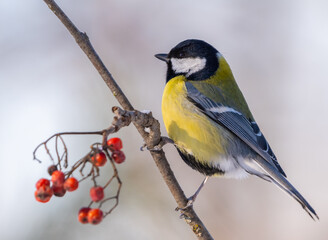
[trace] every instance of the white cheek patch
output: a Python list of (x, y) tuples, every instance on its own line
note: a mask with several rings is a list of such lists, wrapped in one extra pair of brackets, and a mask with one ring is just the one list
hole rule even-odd
[(188, 77), (192, 74), (197, 72), (203, 69), (206, 65), (206, 59), (197, 57), (198, 58), (184, 58), (180, 59), (176, 58), (171, 58), (172, 68), (175, 73), (186, 73), (187, 78)]

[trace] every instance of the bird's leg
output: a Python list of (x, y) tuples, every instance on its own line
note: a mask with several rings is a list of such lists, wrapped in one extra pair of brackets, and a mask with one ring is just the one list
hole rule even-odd
[(158, 145), (157, 145), (152, 148), (151, 149), (147, 147), (145, 143), (140, 147), (140, 150), (143, 151), (144, 149), (145, 148), (150, 151), (161, 151), (164, 145), (169, 144), (167, 143), (174, 144), (173, 140), (168, 137), (163, 136), (162, 135), (161, 140)]
[(188, 199), (187, 206), (185, 207), (188, 207), (192, 205), (193, 205), (194, 201), (195, 203), (196, 198), (207, 181), (209, 177), (210, 176), (206, 176), (204, 180), (203, 180), (201, 184), (194, 194), (190, 197)]
[(185, 207), (181, 208), (176, 207), (176, 211), (180, 210), (184, 210), (189, 207), (192, 206), (196, 199), (196, 198), (203, 187), (207, 181), (209, 177), (210, 176), (206, 176), (205, 179), (204, 179), (199, 187), (193, 195), (187, 199), (188, 201)]

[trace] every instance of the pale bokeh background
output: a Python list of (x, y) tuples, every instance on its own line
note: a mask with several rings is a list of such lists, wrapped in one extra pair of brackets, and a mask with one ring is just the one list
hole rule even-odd
[[(319, 222), (312, 221), (297, 203), (274, 186), (254, 177), (243, 181), (219, 179), (210, 179), (195, 204), (195, 209), (215, 239), (274, 239), (325, 240), (328, 235), (327, 147), (328, 87), (327, 75), (328, 35), (328, 5), (326, 1), (220, 1), (214, 0), (193, 2), (186, 0), (166, 1), (134, 0), (104, 1), (71, 0), (58, 2), (80, 29), (87, 32), (95, 48), (126, 94), (136, 108), (152, 110), (154, 116), (161, 120), (160, 106), (165, 76), (165, 65), (152, 56), (156, 53), (168, 51), (179, 42), (188, 38), (204, 39), (219, 49), (229, 62), (237, 80), (257, 120), (291, 181), (313, 206), (321, 218)], [(195, 239), (189, 228), (174, 210), (176, 205), (148, 152), (139, 152), (142, 141), (133, 127), (120, 131), (117, 136), (122, 137), (127, 158), (126, 163), (119, 166), (119, 172), (124, 183), (119, 207), (98, 226), (82, 225), (76, 219), (77, 210), (89, 202), (87, 183), (77, 191), (62, 198), (54, 198), (47, 204), (40, 204), (34, 200), (34, 184), (39, 177), (46, 177), (48, 163), (40, 164), (32, 161), (32, 152), (36, 145), (52, 134), (59, 131), (80, 131), (97, 130), (107, 127), (113, 117), (109, 108), (117, 103), (97, 73), (64, 27), (41, 0), (24, 1), (12, 0), (1, 0), (0, 5), (0, 130), (1, 136), (0, 167), (1, 171), (0, 226), (0, 238), (5, 240), (28, 239), (144, 239)], [(187, 195), (193, 194), (203, 177), (185, 165), (172, 146), (166, 146), (165, 151), (176, 175)], [(95, 137), (68, 138), (71, 161), (77, 159), (85, 153), (92, 142), (100, 140)], [(166, 134), (162, 124), (162, 133)]]

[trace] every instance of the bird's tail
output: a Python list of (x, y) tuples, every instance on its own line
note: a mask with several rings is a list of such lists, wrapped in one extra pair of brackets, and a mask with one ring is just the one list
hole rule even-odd
[(287, 179), (273, 166), (268, 162), (262, 158), (260, 157), (254, 160), (265, 173), (265, 178), (262, 174), (260, 175), (256, 174), (258, 173), (257, 171), (253, 173), (254, 172), (249, 171), (249, 173), (257, 175), (262, 178), (266, 179), (273, 182), (274, 183), (280, 188), (287, 193), (297, 201), (298, 201), (306, 212), (310, 215), (314, 221), (316, 217), (319, 221), (319, 218), (315, 211), (311, 206), (305, 199)]

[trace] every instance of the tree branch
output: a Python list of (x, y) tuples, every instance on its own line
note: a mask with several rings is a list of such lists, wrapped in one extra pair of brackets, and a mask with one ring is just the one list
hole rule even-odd
[[(133, 122), (138, 131), (141, 135), (146, 145), (150, 149), (152, 149), (161, 142), (160, 126), (158, 121), (149, 114), (136, 111), (134, 111), (133, 107), (116, 82), (110, 73), (107, 69), (94, 49), (86, 33), (80, 32), (77, 28), (56, 3), (52, 0), (43, 0), (65, 26), (74, 38), (77, 43), (87, 56), (99, 73), (111, 91), (125, 111), (122, 110), (122, 114), (130, 114), (137, 115), (132, 122)], [(159, 150), (160, 151), (150, 151), (151, 154), (163, 178), (176, 201), (180, 209), (187, 205), (187, 199), (183, 192), (172, 171), (163, 151)], [(206, 240), (213, 239), (203, 223), (198, 217), (192, 207), (190, 207), (182, 211), (182, 215), (188, 225), (190, 225), (196, 236), (201, 240)], [(148, 134), (145, 130), (145, 127), (149, 127), (150, 131)], [(138, 121), (138, 117), (144, 120), (148, 117), (147, 121)]]

